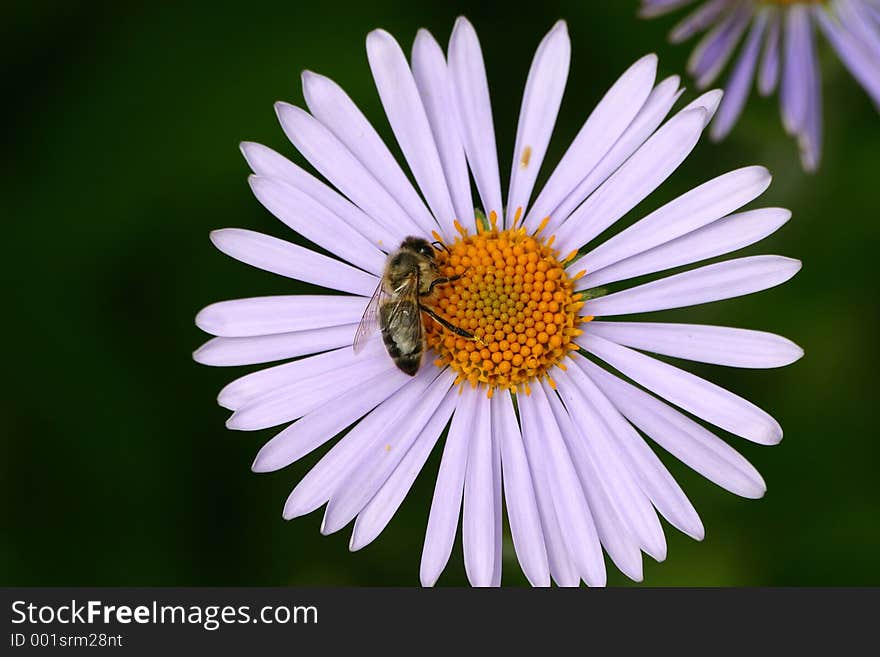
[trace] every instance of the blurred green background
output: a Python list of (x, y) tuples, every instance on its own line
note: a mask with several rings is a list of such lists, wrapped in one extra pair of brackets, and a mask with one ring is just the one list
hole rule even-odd
[[(690, 47), (671, 47), (664, 39), (676, 18), (636, 21), (636, 1), (426, 2), (375, 0), (371, 2), (107, 3), (5, 3), (0, 20), (6, 132), (0, 182), (4, 227), (4, 363), (0, 583), (22, 585), (394, 585), (415, 584), (439, 450), (382, 537), (359, 553), (349, 554), (347, 531), (325, 538), (319, 534), (321, 511), (289, 523), (280, 518), (284, 498), (322, 451), (278, 473), (257, 475), (248, 471), (256, 450), (273, 432), (228, 432), (214, 397), (224, 383), (244, 373), (195, 365), (190, 354), (206, 337), (192, 323), (198, 309), (220, 299), (297, 291), (297, 285), (230, 260), (211, 247), (207, 233), (216, 227), (245, 227), (292, 239), (292, 235), (251, 197), (237, 144), (244, 139), (264, 142), (301, 162), (276, 123), (272, 103), (279, 98), (302, 104), (298, 73), (308, 67), (339, 81), (387, 139), (391, 136), (365, 59), (364, 36), (374, 26), (389, 29), (408, 51), (417, 28), (426, 26), (445, 44), (455, 17), (467, 13), (480, 34), (487, 63), (505, 182), (522, 89), (534, 47), (557, 18), (567, 18), (573, 43), (571, 76), (547, 162), (555, 162), (603, 92), (629, 64), (649, 50), (660, 53), (661, 76), (682, 72)], [(826, 129), (824, 162), (816, 176), (801, 173), (794, 143), (783, 135), (775, 99), (752, 99), (732, 137), (719, 146), (704, 139), (684, 166), (638, 210), (649, 209), (715, 175), (746, 164), (766, 164), (776, 179), (759, 204), (792, 208), (793, 221), (748, 253), (778, 253), (803, 259), (805, 268), (790, 284), (755, 296), (653, 316), (761, 328), (787, 335), (806, 348), (807, 358), (781, 371), (744, 371), (701, 365), (687, 366), (772, 411), (786, 429), (783, 444), (769, 449), (727, 436), (764, 474), (769, 492), (760, 502), (737, 499), (663, 455), (701, 514), (708, 534), (700, 544), (667, 527), (669, 557), (660, 565), (646, 558), (647, 585), (880, 585), (880, 498), (877, 411), (880, 119), (867, 97), (822, 44)], [(440, 584), (466, 583), (459, 544)], [(504, 583), (524, 584), (507, 538)], [(609, 566), (609, 584), (628, 582)]]

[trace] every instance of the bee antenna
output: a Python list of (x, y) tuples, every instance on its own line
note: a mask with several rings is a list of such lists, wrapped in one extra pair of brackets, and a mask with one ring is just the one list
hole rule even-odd
[(449, 252), (448, 248), (440, 241), (433, 241), (432, 243), (431, 241), (431, 246), (438, 250)]

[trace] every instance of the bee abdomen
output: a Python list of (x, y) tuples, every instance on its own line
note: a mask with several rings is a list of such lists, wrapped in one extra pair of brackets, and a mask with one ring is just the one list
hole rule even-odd
[(399, 308), (390, 322), (386, 311), (387, 305), (380, 310), (380, 322), (383, 340), (388, 353), (397, 367), (405, 373), (411, 376), (415, 375), (419, 369), (423, 350), (420, 313), (417, 304), (413, 302), (400, 302), (412, 307)]

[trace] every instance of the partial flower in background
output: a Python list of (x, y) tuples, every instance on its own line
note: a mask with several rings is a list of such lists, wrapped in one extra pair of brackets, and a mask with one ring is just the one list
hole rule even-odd
[[(741, 455), (684, 412), (750, 441), (770, 445), (781, 441), (782, 429), (770, 415), (739, 396), (644, 352), (735, 367), (766, 368), (790, 364), (803, 354), (793, 342), (765, 332), (713, 326), (595, 319), (689, 306), (749, 294), (783, 283), (800, 269), (799, 261), (770, 255), (735, 258), (628, 287), (615, 284), (724, 255), (759, 241), (789, 220), (788, 210), (768, 208), (736, 212), (764, 192), (772, 178), (757, 165), (720, 175), (670, 202), (608, 239), (596, 240), (662, 183), (692, 151), (722, 97), (712, 90), (666, 120), (681, 92), (676, 76), (656, 83), (657, 57), (648, 54), (628, 69), (597, 105), (535, 199), (532, 192), (556, 121), (569, 70), (570, 43), (565, 23), (557, 22), (538, 47), (525, 83), (506, 204), (502, 195), (490, 99), (480, 44), (471, 23), (461, 17), (455, 24), (446, 55), (427, 30), (416, 35), (410, 63), (393, 37), (380, 29), (367, 35), (368, 58), (383, 107), (419, 191), (353, 101), (330, 79), (307, 71), (302, 78), (307, 111), (282, 102), (275, 105), (283, 130), (297, 149), (334, 189), (264, 145), (243, 143), (255, 195), (278, 219), (331, 255), (247, 230), (223, 229), (210, 236), (220, 250), (246, 264), (343, 293), (277, 296), (219, 302), (200, 311), (195, 323), (215, 337), (194, 353), (200, 363), (229, 366), (291, 361), (244, 375), (221, 390), (219, 403), (233, 412), (226, 426), (243, 431), (287, 425), (259, 451), (253, 471), (279, 471), (349, 429), (297, 485), (284, 505), (284, 518), (303, 516), (326, 504), (321, 533), (333, 533), (355, 521), (349, 547), (358, 551), (378, 537), (394, 514), (449, 424), (427, 525), (420, 574), (423, 585), (434, 585), (451, 555), (461, 515), (465, 568), (472, 585), (497, 585), (501, 582), (502, 489), (516, 555), (532, 585), (603, 585), (607, 579), (602, 550), (632, 580), (642, 580), (642, 552), (663, 561), (667, 547), (658, 512), (683, 533), (701, 540), (705, 531), (696, 511), (642, 434), (715, 483), (738, 495), (756, 499), (766, 492), (762, 477)], [(416, 377), (397, 370), (377, 336), (357, 355), (351, 346), (360, 317), (382, 274), (386, 258), (409, 234), (444, 242), (436, 254), (442, 274), (461, 274), (427, 301), (441, 317), (479, 336), (479, 342), (457, 337), (425, 317), (428, 350)], [(596, 298), (588, 290), (614, 284), (618, 291)], [(472, 175), (485, 215), (473, 209)]]
[[(671, 31), (670, 38), (673, 43), (682, 42), (702, 32), (707, 32), (694, 49), (688, 64), (688, 72), (695, 78), (698, 88), (704, 89), (713, 84), (730, 61), (734, 59), (726, 85), (725, 96), (710, 130), (713, 140), (723, 139), (731, 130), (742, 112), (756, 76), (759, 94), (769, 96), (778, 86), (782, 121), (786, 132), (798, 140), (803, 168), (810, 173), (818, 168), (821, 154), (823, 108), (816, 35), (822, 33), (841, 61), (880, 109), (880, 0), (704, 0)], [(696, 0), (642, 0), (641, 16), (654, 17), (693, 4)], [(732, 57), (739, 46), (738, 57)]]

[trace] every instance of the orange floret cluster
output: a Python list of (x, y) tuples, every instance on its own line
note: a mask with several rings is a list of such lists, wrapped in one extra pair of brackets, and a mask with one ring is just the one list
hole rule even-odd
[(582, 273), (569, 278), (563, 264), (574, 255), (561, 259), (552, 246), (553, 238), (545, 239), (540, 234), (547, 221), (532, 235), (524, 227), (498, 230), (494, 212), (487, 227), (478, 218), (476, 234), (470, 234), (456, 222), (459, 233), (453, 243), (438, 251), (437, 260), (442, 277), (461, 276), (456, 281), (436, 287), (434, 297), (428, 301), (443, 318), (474, 335), (474, 341), (458, 336), (426, 317), (427, 344), (438, 356), (436, 364), (442, 367), (448, 365), (458, 373), (458, 382), (487, 385), (489, 397), (495, 388), (529, 391), (528, 382), (546, 377), (553, 384), (549, 372), (556, 364), (564, 368), (562, 361), (569, 352), (578, 348), (572, 340), (582, 332), (577, 325), (592, 318), (580, 316), (578, 312), (584, 303), (580, 294), (574, 291), (574, 282)]

